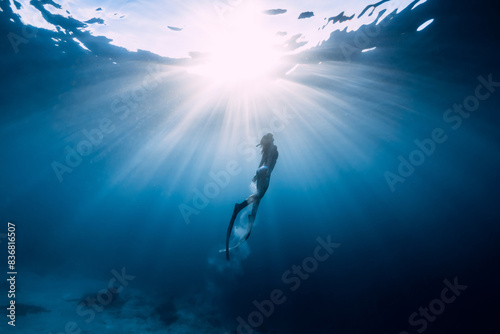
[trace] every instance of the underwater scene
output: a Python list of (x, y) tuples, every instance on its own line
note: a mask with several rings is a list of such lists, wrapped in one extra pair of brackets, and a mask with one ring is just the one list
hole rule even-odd
[(160, 1), (0, 0), (0, 155), (0, 277), (0, 333), (88, 334), (92, 333), (211, 334), (368, 334), (497, 333), (500, 327), (500, 109), (500, 17), (493, 1), (377, 0), (172, 0)]

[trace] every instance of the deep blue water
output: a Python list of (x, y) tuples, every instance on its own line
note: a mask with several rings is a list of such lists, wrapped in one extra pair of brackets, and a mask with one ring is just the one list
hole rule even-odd
[[(340, 45), (353, 45), (361, 32), (334, 32), (328, 42), (290, 57), (301, 66), (289, 76), (275, 82), (282, 94), (273, 101), (244, 102), (274, 109), (254, 117), (235, 101), (234, 93), (202, 99), (206, 84), (182, 70), (185, 61), (164, 58), (147, 51), (131, 52), (111, 44), (104, 38), (85, 36), (89, 53), (73, 42), (66, 42), (65, 53), (53, 45), (54, 33), (41, 29), (15, 52), (7, 36), (11, 32), (22, 32), (23, 24), (5, 1), (1, 3), (0, 38), (2, 78), (1, 100), (1, 148), (0, 246), (6, 255), (7, 221), (16, 223), (17, 307), (16, 327), (9, 326), (4, 315), (0, 324), (3, 332), (36, 333), (195, 333), (430, 333), (494, 333), (499, 325), (499, 201), (500, 83), (498, 16), (491, 1), (431, 1), (395, 16), (365, 47), (377, 49), (345, 57)], [(280, 154), (268, 191), (262, 201), (251, 237), (228, 264), (221, 252), (233, 206), (249, 195), (249, 183), (261, 158), (255, 146), (267, 126), (280, 123), (273, 135)], [(93, 305), (81, 304), (85, 293), (95, 297), (122, 268), (132, 277), (108, 305), (98, 304), (94, 319), (80, 311)], [(268, 300), (275, 289), (282, 291), (279, 305), (260, 321), (254, 301)], [(319, 238), (336, 243), (335, 251), (322, 262), (313, 259)], [(73, 161), (68, 157), (86, 137), (86, 130), (95, 141), (89, 154)], [(453, 290), (442, 291), (455, 280), (468, 288), (458, 292), (452, 302)], [(54, 161), (66, 165), (73, 163), (72, 171), (59, 174), (54, 170)], [(8, 283), (2, 278), (0, 304), (7, 305)], [(259, 324), (239, 331), (238, 317)], [(456, 104), (464, 104), (474, 111), (448, 112)], [(222, 186), (214, 181), (210, 173), (229, 176)], [(416, 28), (432, 17), (435, 22), (419, 33)], [(309, 267), (309, 274), (290, 271), (296, 265)], [(430, 316), (412, 315), (431, 305)], [(207, 200), (195, 204), (199, 191)]]

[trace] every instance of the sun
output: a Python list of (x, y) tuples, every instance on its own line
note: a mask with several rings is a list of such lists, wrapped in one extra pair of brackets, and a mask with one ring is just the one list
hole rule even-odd
[(217, 22), (205, 31), (207, 38), (207, 52), (201, 63), (191, 68), (189, 72), (210, 78), (213, 82), (222, 83), (256, 82), (268, 77), (277, 68), (282, 54), (276, 34), (272, 31), (265, 28), (263, 23), (260, 19), (261, 13), (251, 8), (246, 7), (236, 11), (229, 17), (222, 21)]

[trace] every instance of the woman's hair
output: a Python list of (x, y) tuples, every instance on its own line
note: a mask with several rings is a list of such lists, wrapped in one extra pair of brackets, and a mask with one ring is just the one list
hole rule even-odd
[(267, 133), (269, 134), (264, 135), (261, 140), (259, 145), (263, 146), (268, 146), (273, 143), (274, 139), (272, 134), (271, 133)]
[(273, 135), (271, 133), (267, 133), (269, 134), (264, 135), (261, 140), (259, 145), (262, 147), (261, 154), (262, 155), (264, 155), (265, 151), (266, 153), (271, 146), (271, 145), (274, 141)]

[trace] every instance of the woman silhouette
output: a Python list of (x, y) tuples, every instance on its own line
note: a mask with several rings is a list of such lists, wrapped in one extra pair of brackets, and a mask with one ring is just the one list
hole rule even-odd
[(233, 249), (237, 247), (247, 240), (250, 235), (260, 202), (267, 190), (269, 185), (271, 173), (276, 163), (278, 156), (278, 152), (277, 147), (274, 143), (273, 134), (269, 133), (262, 137), (260, 144), (256, 145), (262, 147), (262, 158), (256, 173), (252, 180), (252, 182), (256, 183), (256, 187), (257, 191), (241, 203), (236, 203), (234, 209), (232, 217), (227, 231), (226, 246), (226, 257), (229, 262), (229, 241), (234, 223), (238, 213), (250, 204), (253, 204), (252, 211), (248, 218), (249, 222), (246, 235), (240, 240), (238, 244), (230, 248)]

